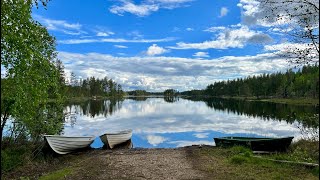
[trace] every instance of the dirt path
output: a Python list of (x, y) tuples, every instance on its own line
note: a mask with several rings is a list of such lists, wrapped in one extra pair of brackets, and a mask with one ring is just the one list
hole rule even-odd
[(106, 151), (97, 151), (89, 157), (80, 162), (76, 166), (77, 171), (66, 178), (68, 179), (203, 179), (205, 175), (201, 172), (194, 169), (185, 149), (134, 149), (130, 150)]

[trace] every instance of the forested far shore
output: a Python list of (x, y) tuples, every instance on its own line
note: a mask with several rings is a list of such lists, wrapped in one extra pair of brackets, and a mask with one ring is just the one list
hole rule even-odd
[(109, 79), (106, 77), (102, 79), (92, 77), (85, 79), (78, 82), (79, 83), (74, 83), (69, 85), (65, 85), (64, 91), (66, 96), (69, 98), (76, 97), (121, 97), (124, 95), (124, 91), (122, 90), (122, 86), (111, 79)]
[(319, 99), (319, 65), (309, 66), (304, 66), (296, 72), (291, 69), (284, 73), (279, 72), (272, 74), (265, 74), (257, 76), (253, 76), (245, 78), (240, 78), (232, 80), (216, 82), (207, 86), (205, 90), (195, 90), (185, 91), (178, 94), (189, 96), (199, 96), (203, 95), (207, 96), (226, 97), (246, 97), (267, 98), (314, 98)]

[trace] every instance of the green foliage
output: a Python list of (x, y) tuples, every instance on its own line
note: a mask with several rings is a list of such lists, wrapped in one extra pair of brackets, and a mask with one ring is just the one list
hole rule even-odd
[(102, 79), (91, 77), (80, 81), (76, 79), (76, 75), (73, 73), (71, 73), (71, 77), (70, 84), (65, 86), (65, 95), (68, 97), (121, 97), (125, 94), (124, 93), (120, 84), (118, 84), (111, 79), (109, 79), (106, 77)]
[(278, 97), (285, 98), (302, 97), (319, 98), (319, 65), (315, 66), (305, 66), (297, 72), (290, 70), (285, 73), (268, 74), (264, 74), (259, 76), (255, 76), (242, 79), (231, 80), (219, 82), (214, 83), (207, 86), (204, 92), (206, 95), (217, 96), (240, 96), (245, 97), (256, 96), (257, 98), (266, 97)]
[[(33, 150), (39, 147), (39, 143), (42, 139), (41, 135), (45, 133), (52, 134), (58, 133), (62, 127), (62, 109), (61, 85), (59, 84), (60, 76), (59, 70), (56, 66), (56, 59), (55, 38), (49, 35), (48, 30), (38, 22), (33, 20), (31, 14), (33, 3), (38, 7), (37, 0), (6, 0), (1, 2), (1, 66), (5, 68), (5, 76), (1, 81), (1, 166), (2, 171), (8, 171), (18, 165), (25, 163), (27, 158), (32, 158), (33, 154)], [(39, 0), (45, 6), (47, 2), (46, 0)], [(50, 103), (47, 103), (49, 98), (56, 99)], [(4, 128), (8, 137), (3, 138)], [(6, 122), (10, 119), (10, 123)]]
[(176, 90), (172, 89), (168, 89), (164, 91), (164, 96), (176, 96), (180, 93)]
[[(229, 153), (228, 162), (232, 164), (239, 165), (246, 165), (250, 166), (252, 165), (275, 169), (283, 168), (296, 167), (304, 168), (302, 165), (282, 163), (270, 161), (266, 159), (283, 160), (295, 162), (302, 162), (319, 163), (319, 141), (311, 141), (302, 139), (297, 142), (293, 143), (290, 147), (288, 152), (284, 153), (280, 153), (263, 155), (264, 159), (254, 157), (252, 152), (250, 149), (240, 146), (235, 146), (231, 148), (226, 149)], [(319, 173), (319, 167), (317, 167), (312, 169), (308, 169), (311, 173), (318, 177)]]
[(180, 93), (181, 95), (186, 96), (201, 96), (205, 94), (204, 91), (205, 90), (188, 90), (190, 91), (185, 91)]
[[(34, 1), (37, 5), (38, 1), (26, 0), (22, 0), (8, 1), (1, 1), (1, 64), (6, 70), (5, 79), (1, 79), (1, 138), (5, 126), (9, 117), (13, 118), (14, 127), (12, 127), (13, 137), (18, 137), (22, 134), (27, 136), (33, 140), (37, 140), (42, 133), (56, 133), (60, 127), (58, 126), (62, 119), (61, 112), (51, 111), (47, 104), (49, 98), (54, 98), (57, 107), (61, 102), (61, 91), (59, 81), (60, 75), (55, 63), (56, 57), (55, 41), (54, 37), (50, 36), (46, 28), (36, 21), (32, 20), (31, 11)], [(48, 1), (41, 0), (44, 7)]]
[(241, 146), (234, 146), (230, 148), (230, 153), (231, 157), (229, 159), (230, 163), (237, 164), (241, 164), (249, 162), (249, 160), (252, 155), (252, 151), (248, 148)]
[(241, 164), (245, 163), (249, 161), (248, 158), (241, 155), (236, 155), (230, 158), (230, 162), (234, 164)]
[(234, 155), (240, 154), (244, 155), (246, 157), (250, 157), (252, 155), (252, 151), (248, 148), (241, 146), (234, 146), (229, 150), (231, 150), (231, 154), (236, 154)]
[(271, 155), (270, 154), (270, 158), (280, 160), (286, 160), (300, 162), (319, 163), (319, 141), (313, 141), (302, 139), (298, 141), (293, 143), (290, 147), (288, 152), (286, 153), (282, 153)]
[(40, 177), (39, 180), (57, 180), (61, 179), (61, 180), (65, 179), (66, 176), (72, 174), (73, 172), (73, 170), (69, 168), (66, 168), (59, 170), (44, 176)]
[(313, 175), (319, 177), (319, 167), (315, 167), (317, 168), (313, 168), (311, 171)]
[(6, 172), (22, 164), (26, 158), (26, 154), (28, 154), (30, 153), (30, 149), (26, 146), (19, 146), (21, 147), (10, 148), (4, 149), (6, 150), (1, 150), (1, 170), (2, 172)]
[(128, 91), (127, 94), (133, 96), (146, 96), (150, 95), (150, 93), (144, 90), (136, 90), (132, 91)]

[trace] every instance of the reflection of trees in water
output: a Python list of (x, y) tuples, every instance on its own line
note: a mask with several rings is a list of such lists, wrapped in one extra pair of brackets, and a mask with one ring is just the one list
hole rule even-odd
[(146, 96), (139, 96), (135, 97), (127, 97), (127, 99), (131, 99), (137, 101), (145, 101), (149, 98)]
[(164, 100), (167, 102), (171, 103), (179, 101), (179, 97), (175, 96), (164, 96)]
[[(125, 99), (131, 99), (137, 101), (145, 101), (149, 98), (163, 98), (161, 97), (155, 97), (141, 96), (137, 96), (135, 97), (128, 97)], [(175, 96), (163, 96), (164, 101), (171, 103), (179, 101), (179, 97)]]
[[(109, 115), (111, 115), (116, 111), (120, 109), (121, 109), (123, 100), (121, 99), (110, 99), (108, 100), (90, 100), (77, 103), (75, 103), (66, 107), (67, 111), (68, 112), (72, 115), (73, 114), (77, 114), (81, 113), (81, 115), (85, 115), (89, 116), (93, 118), (98, 115), (102, 115), (106, 117)], [(76, 119), (76, 116), (70, 116), (70, 123), (72, 123), (72, 119), (73, 117), (75, 123)]]
[(80, 105), (68, 105), (70, 106), (65, 106), (64, 109), (64, 121), (65, 123), (69, 123), (73, 128), (76, 123), (77, 119), (77, 114), (81, 114), (79, 115), (83, 114), (81, 113), (81, 109)]
[[(301, 123), (297, 124), (296, 126), (300, 131), (300, 132), (304, 139), (306, 139), (312, 141), (319, 141), (319, 129), (318, 127), (320, 126), (314, 127), (309, 127), (305, 126)], [(315, 117), (310, 117), (315, 119), (312, 120), (317, 122), (318, 124), (319, 122), (319, 115), (315, 115)]]
[(230, 99), (212, 98), (203, 98), (199, 99), (189, 99), (195, 101), (204, 101), (207, 106), (216, 110), (220, 110), (234, 113), (240, 115), (244, 114), (248, 116), (255, 117), (260, 117), (266, 120), (277, 120), (281, 121), (284, 120), (287, 122), (292, 123), (296, 120), (301, 123), (306, 127), (319, 127), (318, 116), (314, 115), (318, 114), (319, 106), (303, 106), (274, 103), (268, 102), (250, 101)]
[(74, 126), (76, 123), (77, 118), (75, 113), (65, 113), (65, 115), (64, 120), (65, 118), (64, 122), (67, 123), (68, 123), (72, 126), (70, 127), (74, 127)]

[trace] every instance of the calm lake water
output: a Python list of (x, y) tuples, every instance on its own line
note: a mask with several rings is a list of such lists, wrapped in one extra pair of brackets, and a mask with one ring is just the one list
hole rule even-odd
[(100, 140), (99, 136), (107, 132), (111, 132), (128, 129), (133, 129), (132, 143), (134, 147), (153, 148), (171, 148), (197, 144), (215, 145), (213, 137), (232, 136), (265, 137), (274, 137), (295, 136), (294, 140), (300, 139), (302, 135), (300, 129), (317, 128), (319, 126), (304, 120), (318, 114), (319, 106), (292, 106), (280, 104), (242, 101), (238, 100), (208, 99), (203, 99), (191, 100), (179, 98), (135, 98), (122, 100), (93, 100), (66, 105), (64, 111), (66, 114), (63, 132), (61, 133), (67, 136), (72, 136), (93, 135), (97, 137), (91, 146), (94, 148), (99, 148), (103, 145)]

